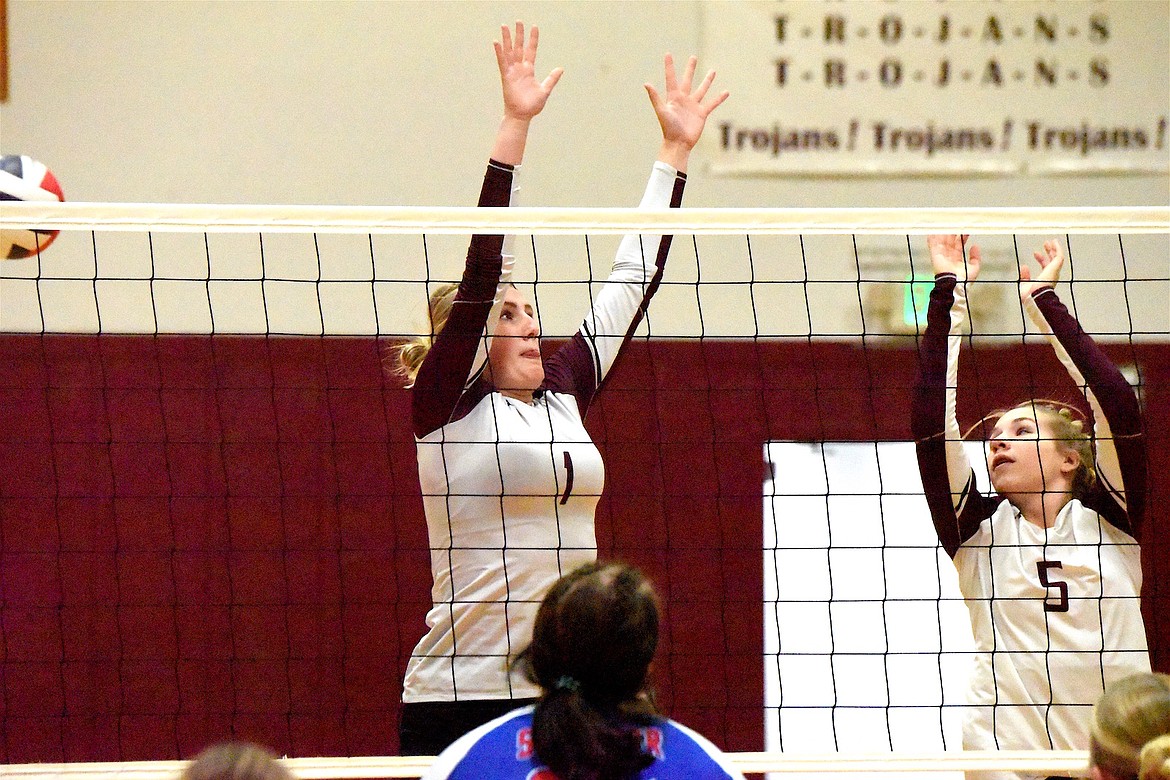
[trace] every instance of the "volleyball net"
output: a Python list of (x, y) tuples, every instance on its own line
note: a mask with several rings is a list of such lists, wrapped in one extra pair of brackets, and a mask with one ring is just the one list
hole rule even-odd
[[(430, 605), (430, 562), (406, 391), (385, 369), (390, 346), (425, 329), (428, 291), (459, 278), (471, 232), (517, 233), (517, 283), (537, 308), (544, 339), (553, 344), (572, 336), (606, 276), (621, 233), (641, 231), (675, 235), (663, 282), (644, 320), (585, 422), (606, 463), (606, 488), (596, 516), (599, 554), (636, 563), (652, 577), (663, 599), (663, 632), (653, 679), (660, 707), (738, 756), (746, 771), (855, 771), (874, 756), (887, 756), (886, 772), (963, 770), (960, 727), (973, 648), (967, 612), (927, 514), (909, 432), (909, 406), (931, 273), (924, 233), (971, 232), (984, 248), (984, 270), (970, 293), (972, 320), (960, 381), (959, 422), (1033, 396), (1080, 402), (1080, 394), (1042, 339), (1028, 329), (1018, 296), (1018, 268), (1045, 239), (1059, 237), (1069, 258), (1058, 293), (1139, 391), (1147, 432), (1170, 429), (1170, 209), (853, 210), (393, 209), (5, 203), (0, 229), (29, 225), (65, 229), (40, 257), (0, 262), (0, 552), (3, 564), (0, 758), (8, 765), (66, 762), (82, 775), (99, 762), (168, 762), (226, 738), (251, 739), (296, 760), (327, 756), (325, 777), (411, 776), (407, 759), (367, 762), (394, 752), (402, 675)], [(1143, 608), (1154, 668), (1170, 668), (1170, 532), (1162, 508), (1170, 497), (1170, 460), (1151, 446)], [(1039, 772), (1070, 771), (1084, 755), (1051, 753), (1026, 757)], [(119, 772), (175, 770), (165, 764), (120, 765)], [(965, 758), (1019, 768), (1004, 754)]]

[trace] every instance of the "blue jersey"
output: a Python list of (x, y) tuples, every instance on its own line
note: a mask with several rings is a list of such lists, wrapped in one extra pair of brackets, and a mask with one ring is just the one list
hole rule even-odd
[[(532, 741), (532, 707), (525, 707), (502, 716), (468, 733), (444, 750), (421, 780), (557, 780), (556, 776), (539, 761), (534, 752)], [(717, 747), (697, 733), (674, 721), (663, 719), (654, 725), (641, 728), (644, 749), (657, 760), (636, 776), (640, 780), (744, 780), (742, 773), (735, 769)]]

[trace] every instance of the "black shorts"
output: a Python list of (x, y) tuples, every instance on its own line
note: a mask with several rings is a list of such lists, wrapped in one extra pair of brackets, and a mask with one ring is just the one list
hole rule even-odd
[(536, 699), (498, 699), (494, 700), (473, 700), (446, 702), (421, 702), (403, 703), (400, 712), (399, 736), (400, 740), (399, 756), (425, 755), (430, 756), (436, 755), (460, 737), (475, 728), (515, 709), (535, 703)]

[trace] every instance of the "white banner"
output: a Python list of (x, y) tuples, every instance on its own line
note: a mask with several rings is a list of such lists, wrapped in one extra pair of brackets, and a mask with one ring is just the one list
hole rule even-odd
[(783, 0), (710, 1), (704, 4), (704, 63), (718, 68), (720, 85), (733, 91), (705, 136), (715, 172), (735, 174), (850, 175), (988, 175), (1170, 172), (1167, 125), (1170, 108), (1170, 3), (1163, 0), (1033, 2), (886, 0), (787, 1)]

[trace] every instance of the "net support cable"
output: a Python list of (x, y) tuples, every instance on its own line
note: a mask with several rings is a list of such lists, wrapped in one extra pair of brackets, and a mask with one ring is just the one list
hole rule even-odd
[(699, 235), (764, 234), (836, 234), (1027, 233), (1162, 233), (1170, 231), (1170, 207), (896, 208), (696, 208), (662, 209), (517, 207), (512, 208), (444, 207), (403, 207), (94, 203), (77, 202), (55, 203), (5, 201), (0, 212), (0, 228), (186, 232), (215, 233), (280, 232), (419, 234), (517, 233), (535, 235), (590, 233), (595, 235), (658, 232)]

